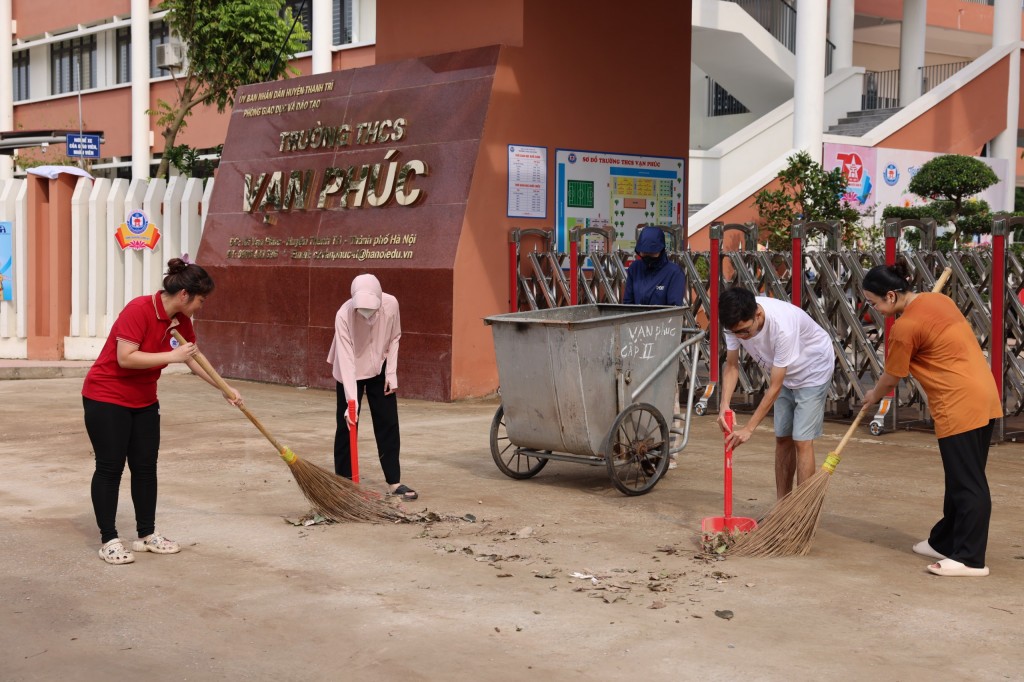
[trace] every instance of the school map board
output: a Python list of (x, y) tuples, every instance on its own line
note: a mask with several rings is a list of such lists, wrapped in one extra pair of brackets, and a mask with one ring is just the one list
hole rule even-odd
[[(633, 252), (635, 244), (635, 227), (641, 224), (671, 225), (681, 223), (684, 197), (684, 158), (646, 156), (618, 153), (557, 149), (555, 158), (557, 250), (567, 253), (569, 231), (578, 227), (613, 227), (616, 235), (615, 248)], [(585, 252), (604, 247), (600, 239), (585, 239)]]

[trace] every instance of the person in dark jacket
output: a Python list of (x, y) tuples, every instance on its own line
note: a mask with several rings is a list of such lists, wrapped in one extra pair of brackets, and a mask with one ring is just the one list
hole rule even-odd
[[(686, 291), (685, 275), (677, 264), (669, 260), (666, 251), (665, 232), (656, 226), (649, 226), (640, 231), (635, 250), (638, 258), (628, 267), (623, 304), (683, 306)], [(674, 415), (680, 414), (678, 389), (675, 396)], [(677, 467), (677, 454), (671, 454), (669, 468), (673, 469)], [(677, 445), (675, 437), (673, 437), (672, 449)]]
[(640, 231), (635, 250), (638, 258), (628, 267), (623, 303), (645, 305), (673, 305), (678, 306), (683, 304), (686, 287), (684, 274), (677, 264), (670, 261), (666, 253), (665, 236), (664, 231), (653, 225)]

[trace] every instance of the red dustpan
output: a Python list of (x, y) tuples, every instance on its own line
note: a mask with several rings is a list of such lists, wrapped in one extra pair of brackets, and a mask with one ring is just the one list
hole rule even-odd
[[(702, 521), (702, 533), (711, 534), (724, 531), (737, 532), (748, 532), (756, 528), (757, 524), (754, 519), (745, 517), (732, 517), (732, 450), (727, 444), (724, 449), (724, 516), (718, 517), (705, 517)], [(734, 428), (734, 413), (730, 409), (723, 413), (725, 421), (730, 431)]]

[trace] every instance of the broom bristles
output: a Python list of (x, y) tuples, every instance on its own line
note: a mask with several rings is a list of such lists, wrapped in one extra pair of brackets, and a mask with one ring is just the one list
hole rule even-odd
[(809, 552), (819, 523), (821, 510), (832, 476), (828, 470), (820, 469), (816, 474), (778, 501), (754, 530), (740, 537), (728, 552), (730, 556), (753, 557), (771, 557), (805, 555)]
[(294, 455), (291, 460), (286, 460), (296, 482), (314, 511), (329, 519), (338, 522), (390, 522), (407, 520), (407, 516), (398, 509), (364, 491), (352, 481), (329, 472)]

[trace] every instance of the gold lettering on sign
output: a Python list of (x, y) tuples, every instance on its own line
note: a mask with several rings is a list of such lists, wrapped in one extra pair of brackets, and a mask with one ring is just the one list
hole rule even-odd
[(371, 260), (405, 260), (414, 258), (417, 234), (386, 233), (378, 235), (326, 236), (303, 236), (280, 239), (269, 237), (230, 237), (225, 254), (226, 258), (236, 260), (271, 260), (281, 258), (292, 260), (350, 260), (360, 262)]
[(328, 167), (321, 173), (314, 169), (304, 169), (256, 174), (243, 174), (243, 208), (245, 212), (276, 210), (280, 211), (305, 210), (311, 207), (313, 192), (316, 192), (316, 209), (334, 209), (361, 208), (365, 202), (370, 207), (385, 207), (393, 198), (400, 206), (412, 206), (425, 196), (423, 190), (412, 185), (416, 177), (428, 177), (429, 167), (423, 160), (412, 160), (400, 165), (398, 149), (391, 149), (385, 154), (384, 163), (354, 165), (349, 167)]

